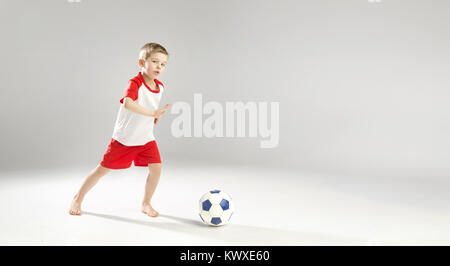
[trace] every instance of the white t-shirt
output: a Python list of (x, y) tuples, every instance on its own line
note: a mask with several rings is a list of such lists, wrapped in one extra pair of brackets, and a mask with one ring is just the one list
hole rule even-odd
[(155, 140), (153, 133), (154, 122), (155, 118), (153, 117), (142, 115), (125, 109), (123, 102), (125, 97), (129, 97), (138, 103), (138, 104), (151, 110), (155, 110), (159, 108), (160, 99), (164, 90), (163, 84), (159, 80), (155, 79), (154, 80), (158, 89), (153, 90), (146, 84), (140, 71), (134, 78), (130, 79), (129, 84), (124, 96), (120, 101), (121, 104), (116, 121), (112, 138), (127, 146), (135, 146), (144, 145), (149, 142)]

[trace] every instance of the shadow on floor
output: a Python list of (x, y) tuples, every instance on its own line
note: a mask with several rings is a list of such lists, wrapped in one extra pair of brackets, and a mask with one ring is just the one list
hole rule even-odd
[[(191, 235), (192, 236), (206, 238), (215, 242), (225, 242), (230, 245), (323, 245), (368, 245), (367, 240), (361, 239), (349, 238), (317, 233), (309, 233), (254, 226), (242, 225), (232, 223), (224, 226), (219, 227), (207, 226), (200, 221), (164, 214), (160, 214), (160, 218), (175, 221), (173, 222), (160, 222), (146, 221), (135, 219), (114, 215), (97, 213), (85, 211), (82, 214), (123, 222), (146, 226), (158, 229), (168, 230)], [(215, 243), (207, 242), (204, 244), (213, 244)]]

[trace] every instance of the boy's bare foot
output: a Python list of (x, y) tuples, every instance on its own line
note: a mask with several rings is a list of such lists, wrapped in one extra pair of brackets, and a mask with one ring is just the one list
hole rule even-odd
[(143, 204), (142, 208), (142, 212), (146, 214), (151, 217), (156, 217), (160, 214), (152, 208), (150, 204)]
[(69, 213), (72, 215), (79, 215), (77, 216), (81, 215), (81, 203), (79, 202), (75, 199), (73, 199), (73, 200), (70, 207)]

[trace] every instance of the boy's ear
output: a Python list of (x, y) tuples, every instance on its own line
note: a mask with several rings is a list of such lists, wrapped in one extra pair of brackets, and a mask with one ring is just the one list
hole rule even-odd
[(144, 62), (141, 58), (140, 60), (139, 58), (138, 63), (140, 67), (144, 67)]

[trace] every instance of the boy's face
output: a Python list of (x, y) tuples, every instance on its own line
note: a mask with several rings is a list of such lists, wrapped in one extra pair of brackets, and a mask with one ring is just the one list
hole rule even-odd
[(164, 71), (166, 67), (168, 56), (162, 53), (153, 53), (145, 60), (140, 59), (139, 61), (139, 65), (141, 68), (142, 73), (146, 75), (152, 80), (160, 76)]

